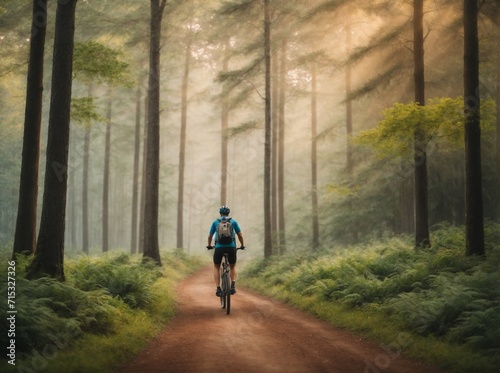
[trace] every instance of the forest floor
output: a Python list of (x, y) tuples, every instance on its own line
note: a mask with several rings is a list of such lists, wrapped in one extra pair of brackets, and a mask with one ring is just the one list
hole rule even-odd
[(119, 373), (160, 372), (185, 372), (189, 373), (208, 372), (241, 372), (245, 373), (290, 372), (304, 373), (329, 372), (361, 372), (408, 373), (412, 372), (443, 373), (440, 369), (400, 356), (409, 337), (403, 334), (394, 337), (394, 342), (386, 346), (370, 342), (279, 302), (258, 294), (245, 288), (237, 287), (237, 294), (231, 298), (231, 315), (226, 315), (214, 293), (212, 267), (205, 267), (179, 284), (178, 289), (178, 312), (172, 321), (149, 345), (145, 350), (120, 369)]

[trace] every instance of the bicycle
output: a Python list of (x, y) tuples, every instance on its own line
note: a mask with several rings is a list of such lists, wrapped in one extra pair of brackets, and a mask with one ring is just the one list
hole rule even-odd
[[(220, 284), (221, 290), (220, 301), (222, 309), (226, 309), (226, 314), (228, 315), (230, 314), (231, 300), (231, 287), (230, 270), (230, 266), (228, 260), (228, 253), (223, 254), (221, 277)], [(236, 248), (236, 250), (245, 250), (245, 247), (239, 247), (241, 248)], [(214, 247), (207, 247), (208, 250), (214, 249)]]

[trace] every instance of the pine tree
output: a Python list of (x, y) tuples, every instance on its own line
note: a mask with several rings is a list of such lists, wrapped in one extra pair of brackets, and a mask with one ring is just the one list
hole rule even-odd
[(72, 78), (72, 67), (74, 40), (76, 0), (69, 0), (63, 3), (59, 2), (57, 6), (52, 75), (52, 85), (46, 158), (46, 166), (41, 221), (35, 256), (27, 271), (27, 278), (36, 278), (44, 275), (48, 275), (64, 281), (64, 245), (67, 179), (68, 151), (70, 127), (70, 117)]
[(23, 145), (23, 149), (17, 219), (13, 250), (13, 258), (18, 253), (26, 251), (34, 253), (36, 246), (36, 235), (38, 183), (40, 148), (40, 139), (42, 108), (43, 77), (45, 41), (47, 22), (47, 0), (34, 0), (30, 44), (30, 56), (28, 70)]
[(464, 0), (463, 18), (464, 22), (464, 94), (465, 116), (465, 164), (466, 192), (465, 197), (466, 209), (465, 213), (466, 219), (466, 255), (485, 255), (484, 235), (482, 184), (481, 151), (480, 108), (479, 83), (479, 52), (478, 29), (478, 5), (476, 0)]

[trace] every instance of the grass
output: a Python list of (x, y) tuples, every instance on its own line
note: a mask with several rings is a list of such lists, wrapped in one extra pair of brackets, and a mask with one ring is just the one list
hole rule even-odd
[[(146, 346), (147, 342), (162, 329), (175, 312), (175, 288), (178, 281), (199, 267), (201, 263), (197, 258), (190, 257), (179, 251), (162, 253), (162, 268), (143, 262), (141, 257), (115, 253), (92, 257), (78, 257), (66, 261), (67, 282), (62, 283), (46, 278), (30, 281), (23, 279), (23, 273), (30, 259), (19, 259), (16, 266), (16, 367), (5, 362), (3, 372), (103, 372), (111, 372)], [(7, 332), (3, 323), (0, 327), (0, 337), (2, 345), (7, 344)], [(7, 266), (1, 265), (1, 276), (7, 277)], [(9, 253), (5, 251), (3, 256), (7, 259)]]
[(486, 230), (488, 258), (465, 257), (463, 229), (443, 225), (432, 233), (433, 246), (427, 250), (415, 251), (410, 240), (403, 237), (395, 237), (352, 247), (335, 248), (321, 253), (306, 253), (255, 261), (247, 266), (241, 273), (240, 281), (253, 288), (298, 307), (338, 326), (351, 330), (379, 343), (387, 345), (396, 342), (399, 336), (409, 335), (411, 343), (407, 342), (402, 350), (404, 354), (458, 372), (496, 372), (500, 361), (500, 260), (500, 229), (498, 225), (488, 224)]

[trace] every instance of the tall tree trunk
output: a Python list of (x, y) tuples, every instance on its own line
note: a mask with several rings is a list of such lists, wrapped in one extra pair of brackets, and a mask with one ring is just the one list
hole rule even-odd
[(495, 94), (496, 106), (496, 155), (495, 159), (496, 179), (496, 201), (495, 216), (496, 220), (500, 220), (500, 11), (498, 11), (496, 28), (497, 40), (496, 68), (496, 90)]
[(90, 141), (91, 127), (87, 125), (84, 129), (84, 138), (83, 161), (82, 190), (82, 249), (85, 254), (89, 255), (89, 219), (88, 188), (89, 161), (90, 155)]
[(90, 137), (91, 127), (85, 127), (83, 157), (84, 157), (83, 162), (82, 189), (82, 249), (85, 254), (89, 254), (89, 219), (88, 214), (89, 209), (88, 200), (88, 179), (89, 169), (90, 147)]
[(138, 245), (139, 244), (138, 250), (139, 254), (144, 252), (144, 238), (145, 218), (145, 212), (146, 190), (146, 174), (147, 152), (147, 141), (148, 117), (148, 109), (149, 97), (147, 93), (144, 102), (145, 109), (144, 116), (144, 122), (145, 122), (143, 134), (143, 153), (141, 187), (141, 195), (139, 209), (139, 231), (138, 235), (139, 239)]
[(166, 4), (166, 0), (162, 0), (161, 5), (159, 0), (151, 0), (150, 67), (149, 75), (148, 94), (149, 99), (148, 110), (147, 154), (146, 169), (146, 185), (145, 208), (144, 231), (144, 250), (143, 254), (144, 258), (151, 258), (159, 265), (161, 265), (158, 238), (159, 183), (160, 133), (160, 62), (161, 36), (161, 25), (164, 8)]
[(271, 136), (271, 232), (273, 243), (273, 254), (279, 254), (278, 216), (278, 160), (279, 122), (278, 113), (279, 115), (278, 99), (279, 95), (278, 87), (279, 89), (278, 81), (279, 77), (277, 51), (274, 51), (274, 56), (271, 56)]
[(188, 44), (186, 46), (185, 63), (181, 91), (181, 120), (180, 143), (179, 158), (178, 191), (177, 222), (177, 248), (181, 248), (184, 246), (183, 241), (183, 233), (184, 227), (183, 223), (184, 215), (184, 181), (185, 169), (186, 137), (187, 127), (188, 87), (190, 66), (191, 54), (191, 40), (189, 36)]
[(40, 148), (40, 139), (42, 108), (44, 56), (47, 16), (47, 0), (34, 0), (31, 31), (30, 50), (27, 84), (23, 144), (18, 206), (13, 252), (13, 259), (19, 253), (26, 251), (35, 253), (36, 243), (37, 203)]
[[(227, 134), (229, 115), (229, 106), (225, 83), (224, 82), (221, 97), (221, 188), (220, 205), (227, 205), (227, 181), (228, 159), (228, 134)], [(224, 55), (222, 63), (222, 72), (224, 73), (228, 71), (228, 65), (229, 53), (227, 49), (229, 48), (229, 41), (226, 37), (224, 40)]]
[(72, 249), (76, 251), (77, 244), (76, 227), (77, 229), (76, 216), (76, 188), (74, 166), (75, 159), (74, 142), (74, 136), (70, 136), (69, 143), (69, 165), (70, 165), (68, 173), (69, 173), (68, 178), (68, 190), (70, 203), (69, 210), (69, 219), (66, 220), (70, 225), (70, 234), (69, 241)]
[(482, 187), (481, 150), (479, 76), (479, 49), (477, 20), (478, 16), (478, 7), (477, 0), (464, 0), (464, 94), (465, 116), (465, 183), (466, 187), (465, 196), (466, 212), (466, 255), (485, 255), (484, 238), (483, 206)]
[(52, 84), (46, 156), (46, 165), (41, 220), (35, 256), (27, 271), (27, 278), (35, 278), (45, 275), (64, 281), (64, 250), (65, 216), (67, 184), (68, 153), (70, 126), (70, 113), (72, 78), (72, 66), (74, 39), (75, 13), (77, 0), (69, 0), (65, 2), (59, 2), (57, 7), (53, 59)]
[[(352, 174), (353, 166), (353, 153), (352, 146), (351, 142), (353, 133), (353, 123), (352, 106), (352, 102), (350, 98), (352, 83), (352, 70), (351, 66), (347, 63), (346, 70), (345, 80), (346, 88), (346, 134), (347, 138), (346, 141), (347, 145), (346, 152), (346, 169), (349, 176)], [(346, 34), (346, 52), (348, 56), (351, 52), (351, 46), (352, 42), (351, 31), (350, 25), (347, 25), (345, 30)]]
[(139, 171), (140, 149), (140, 135), (142, 98), (141, 88), (142, 84), (142, 75), (139, 80), (136, 92), (136, 108), (135, 129), (134, 152), (133, 177), (132, 198), (131, 228), (131, 239), (130, 250), (131, 254), (135, 254), (137, 251), (137, 234), (138, 212), (138, 191)]
[(109, 102), (108, 103), (107, 118), (105, 138), (104, 161), (103, 184), (102, 207), (102, 248), (103, 252), (107, 252), (109, 249), (109, 194), (110, 164), (111, 140), (111, 131), (112, 109), (112, 89), (110, 87), (108, 93)]
[(311, 161), (312, 183), (311, 187), (312, 197), (312, 248), (315, 252), (319, 250), (319, 231), (318, 208), (317, 183), (317, 142), (316, 138), (317, 134), (317, 78), (316, 67), (314, 64), (312, 68), (311, 91)]
[[(416, 248), (430, 246), (430, 241), (428, 221), (428, 187), (426, 149), (425, 134), (420, 124), (417, 124), (414, 134), (415, 188), (415, 242)], [(424, 46), (423, 23), (423, 6), (424, 0), (414, 0), (414, 71), (415, 93), (415, 102), (422, 106), (425, 106), (425, 86), (424, 63)]]
[(286, 64), (287, 48), (286, 41), (284, 40), (281, 45), (280, 66), (280, 70), (279, 105), (278, 128), (278, 136), (279, 140), (278, 147), (278, 215), (279, 247), (279, 253), (282, 254), (286, 253), (285, 217), (285, 213), (284, 202), (285, 198), (284, 189), (284, 174), (285, 166), (284, 162), (285, 158), (285, 100), (286, 84), (287, 68)]
[(267, 258), (271, 257), (273, 253), (271, 225), (271, 41), (270, 18), (270, 11), (269, 0), (264, 0), (264, 50), (265, 72), (265, 123), (264, 146), (264, 257)]
[[(415, 195), (415, 191), (414, 179), (415, 181), (414, 173), (411, 173), (411, 175), (405, 176), (401, 181), (399, 185), (399, 199), (401, 220), (401, 233), (414, 234), (415, 230), (415, 206), (414, 199)], [(407, 161), (404, 159), (402, 170), (406, 170), (405, 165)], [(415, 167), (412, 165), (413, 169)]]

